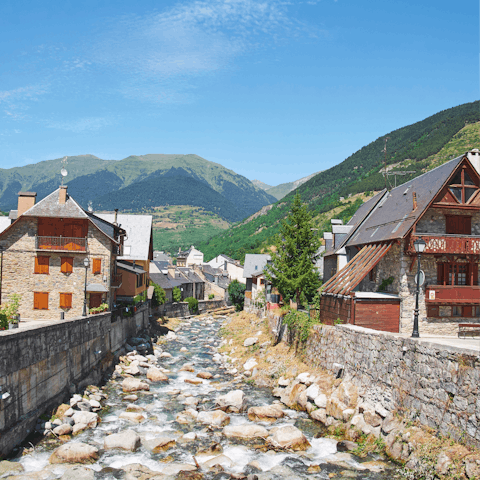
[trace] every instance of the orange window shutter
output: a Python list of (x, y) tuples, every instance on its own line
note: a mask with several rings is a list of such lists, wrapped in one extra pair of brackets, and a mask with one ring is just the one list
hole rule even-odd
[(70, 293), (60, 293), (60, 308), (71, 308), (72, 306), (72, 294)]
[(42, 293), (42, 304), (41, 308), (47, 310), (48, 310), (48, 293)]
[(92, 269), (94, 274), (98, 274), (101, 273), (101, 259), (93, 259), (93, 265)]
[(61, 272), (64, 273), (72, 273), (73, 271), (73, 258), (71, 257), (62, 257), (61, 260)]
[(49, 257), (41, 256), (39, 257), (35, 257), (35, 273), (40, 274), (49, 274)]
[(34, 292), (34, 309), (39, 309), (39, 297), (37, 292)]

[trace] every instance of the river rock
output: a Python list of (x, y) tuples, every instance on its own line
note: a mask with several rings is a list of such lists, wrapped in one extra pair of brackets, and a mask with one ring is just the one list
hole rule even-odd
[(191, 408), (189, 408), (184, 411), (177, 414), (176, 417), (176, 421), (181, 424), (187, 424), (191, 423), (197, 419), (198, 415), (199, 415), (197, 411)]
[(128, 401), (129, 403), (134, 402), (138, 400), (138, 396), (136, 395), (127, 395), (122, 398), (122, 401)]
[(319, 409), (311, 411), (309, 415), (310, 415), (311, 418), (320, 422), (323, 424), (326, 424), (327, 418), (326, 410), (323, 408), (319, 408)]
[(208, 468), (210, 468), (216, 465), (220, 465), (224, 467), (230, 468), (234, 466), (234, 464), (232, 460), (228, 457), (222, 454), (221, 454), (203, 463), (202, 465)]
[(311, 447), (311, 446), (304, 434), (297, 428), (292, 425), (272, 429), (273, 435), (267, 438), (267, 441), (274, 450), (288, 450), (301, 451), (306, 450)]
[(281, 387), (286, 387), (290, 384), (290, 380), (283, 377), (280, 377), (278, 380), (278, 385)]
[(316, 401), (315, 400), (321, 393), (319, 386), (317, 384), (313, 383), (306, 389), (306, 394), (308, 399), (312, 401)]
[(326, 409), (327, 403), (327, 396), (324, 394), (319, 394), (314, 400), (315, 405), (320, 408)]
[(251, 421), (260, 422), (266, 421), (267, 422), (274, 422), (278, 419), (283, 417), (284, 413), (282, 407), (278, 404), (274, 404), (272, 405), (266, 406), (252, 407), (248, 409), (248, 417)]
[(116, 449), (120, 449), (129, 451), (134, 452), (140, 447), (141, 442), (140, 438), (136, 432), (130, 429), (119, 433), (106, 436), (104, 442), (104, 449), (107, 450)]
[(296, 377), (296, 379), (297, 381), (306, 385), (309, 386), (313, 383), (313, 380), (309, 372), (305, 372), (300, 374)]
[(126, 408), (126, 411), (129, 412), (133, 412), (140, 413), (144, 411), (144, 408), (139, 405), (133, 404), (128, 404)]
[(185, 406), (195, 407), (199, 404), (200, 400), (197, 398), (192, 396), (190, 397), (189, 397), (183, 402)]
[(164, 436), (146, 440), (145, 439), (142, 443), (146, 449), (153, 453), (159, 453), (167, 450), (171, 448), (175, 447), (176, 441), (173, 437)]
[(208, 372), (199, 372), (196, 376), (202, 379), (212, 379), (213, 377), (212, 373)]
[(22, 473), (24, 470), (24, 468), (20, 463), (7, 461), (6, 460), (4, 461), (0, 461), (0, 477), (2, 478), (8, 474), (14, 475), (15, 474)]
[(195, 370), (194, 366), (191, 364), (186, 364), (182, 366), (179, 371), (183, 371), (192, 372), (192, 374)]
[(244, 363), (243, 367), (245, 371), (249, 371), (253, 369), (257, 364), (256, 360), (254, 358), (250, 358), (247, 362)]
[(170, 463), (163, 468), (161, 473), (165, 475), (177, 475), (181, 472), (185, 471), (186, 472), (192, 472), (197, 470), (197, 469), (194, 465), (177, 463)]
[(55, 449), (49, 459), (50, 464), (67, 463), (94, 463), (99, 459), (98, 449), (90, 445), (83, 443), (67, 443)]
[(144, 390), (148, 392), (150, 388), (148, 384), (139, 380), (140, 379), (130, 378), (128, 377), (123, 380), (122, 385), (122, 390), (127, 393)]
[(72, 433), (72, 426), (69, 424), (63, 424), (53, 429), (53, 433), (58, 436), (64, 435), (68, 435)]
[(230, 423), (230, 418), (224, 411), (220, 410), (216, 410), (212, 411), (203, 411), (198, 414), (197, 421), (203, 424), (211, 425), (213, 426), (222, 427)]
[(93, 412), (79, 411), (81, 412), (76, 412), (72, 417), (75, 423), (75, 425), (80, 424), (86, 424), (88, 428), (94, 428), (97, 426), (98, 420), (98, 414)]
[(75, 423), (72, 427), (72, 435), (74, 435), (74, 436), (82, 432), (87, 429), (88, 429), (88, 425), (84, 423)]
[(268, 431), (263, 426), (252, 424), (246, 424), (241, 425), (227, 426), (223, 429), (223, 434), (228, 438), (240, 438), (247, 439), (260, 437), (261, 438), (266, 438), (268, 435)]
[(93, 469), (82, 466), (77, 465), (67, 469), (60, 478), (60, 480), (95, 480), (95, 472)]
[(246, 410), (246, 401), (243, 390), (234, 390), (224, 395), (218, 396), (216, 399), (216, 404), (220, 409), (230, 413), (240, 413)]
[(250, 337), (245, 340), (243, 344), (244, 347), (249, 347), (254, 345), (258, 342), (258, 338), (256, 337)]
[(169, 382), (169, 378), (157, 368), (156, 367), (152, 367), (148, 369), (147, 374), (147, 379), (148, 379), (153, 382), (164, 382), (168, 383)]

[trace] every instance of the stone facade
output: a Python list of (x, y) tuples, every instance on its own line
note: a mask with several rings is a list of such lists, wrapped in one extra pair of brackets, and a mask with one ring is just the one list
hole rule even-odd
[(56, 322), (52, 322), (26, 330), (9, 330), (0, 332), (0, 392), (10, 394), (5, 400), (0, 399), (0, 456), (8, 454), (14, 446), (20, 443), (32, 430), (39, 416), (67, 398), (73, 393), (82, 392), (86, 385), (98, 382), (103, 374), (113, 364), (115, 352), (123, 347), (127, 339), (148, 326), (149, 318), (148, 303), (130, 317), (107, 313)]
[[(47, 250), (36, 251), (35, 246), (35, 238), (37, 234), (37, 219), (30, 217), (20, 217), (13, 226), (0, 237), (0, 246), (4, 249), (1, 264), (1, 303), (7, 302), (11, 294), (18, 293), (21, 297), (19, 313), (22, 317), (32, 319), (60, 319), (60, 315), (63, 311), (66, 318), (73, 318), (81, 315), (83, 311), (85, 283), (85, 268), (83, 264), (86, 253), (77, 251), (67, 252), (58, 252)], [(115, 257), (112, 253), (112, 242), (102, 233), (90, 223), (88, 227), (88, 256), (90, 263), (87, 273), (87, 283), (101, 284), (110, 292), (111, 275), (114, 270)], [(36, 256), (49, 256), (49, 274), (34, 274)], [(34, 309), (34, 292), (48, 292), (48, 310), (42, 310)], [(61, 273), (61, 257), (73, 257), (73, 273)], [(72, 309), (60, 309), (60, 293), (72, 293)], [(92, 273), (93, 259), (101, 259), (101, 274)], [(110, 293), (106, 293), (103, 298), (106, 303), (110, 304), (112, 300)], [(87, 294), (87, 303), (90, 295)]]

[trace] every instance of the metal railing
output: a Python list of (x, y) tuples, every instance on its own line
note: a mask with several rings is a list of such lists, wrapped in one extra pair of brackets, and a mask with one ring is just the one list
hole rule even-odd
[(76, 251), (81, 252), (87, 252), (87, 238), (63, 237), (40, 236), (36, 236), (35, 248), (38, 250), (42, 250), (65, 251), (72, 252)]

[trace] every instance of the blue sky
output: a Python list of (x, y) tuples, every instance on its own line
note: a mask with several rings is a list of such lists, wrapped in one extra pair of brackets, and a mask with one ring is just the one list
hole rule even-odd
[(1, 0), (0, 11), (0, 167), (7, 168), (70, 155), (91, 153), (107, 160), (149, 153), (194, 153), (246, 176), (274, 185), (296, 179), (337, 164), (363, 146), (392, 130), (416, 122), (438, 111), (479, 99), (479, 1), (409, 0), (404, 1), (312, 0), (257, 0), (129, 1), (125, 0), (49, 1)]

